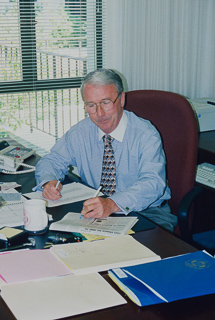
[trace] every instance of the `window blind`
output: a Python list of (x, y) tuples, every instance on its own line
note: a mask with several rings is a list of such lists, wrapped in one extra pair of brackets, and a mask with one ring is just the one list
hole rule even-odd
[(2, 135), (7, 134), (23, 140), (22, 142), (27, 144), (32, 143), (47, 152), (54, 143), (73, 125), (86, 116), (83, 107), (79, 90), (82, 79), (89, 71), (102, 67), (105, 48), (105, 39), (104, 35), (105, 25), (105, 5), (103, 0), (2, 0), (0, 4), (0, 126)]

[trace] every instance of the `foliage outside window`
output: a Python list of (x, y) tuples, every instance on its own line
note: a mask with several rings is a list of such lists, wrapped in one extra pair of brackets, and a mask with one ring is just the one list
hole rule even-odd
[(28, 127), (29, 133), (40, 131), (52, 137), (56, 140), (75, 123), (85, 117), (79, 89), (83, 76), (91, 69), (102, 67), (102, 26), (105, 22), (102, 18), (104, 7), (102, 0), (7, 0), (0, 4), (0, 131), (12, 131), (16, 134)]

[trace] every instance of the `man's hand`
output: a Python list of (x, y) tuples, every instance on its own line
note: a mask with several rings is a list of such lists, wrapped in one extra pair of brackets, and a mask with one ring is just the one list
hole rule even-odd
[(116, 205), (114, 201), (109, 198), (104, 198), (96, 197), (86, 200), (83, 204), (83, 208), (81, 212), (84, 218), (103, 218), (107, 217), (111, 214), (115, 212), (121, 211), (121, 209)]
[(43, 197), (49, 200), (57, 200), (61, 198), (62, 197), (60, 192), (62, 189), (62, 184), (60, 183), (57, 189), (55, 188), (57, 184), (58, 181), (57, 180), (53, 180), (48, 182), (43, 186), (43, 191), (42, 193)]

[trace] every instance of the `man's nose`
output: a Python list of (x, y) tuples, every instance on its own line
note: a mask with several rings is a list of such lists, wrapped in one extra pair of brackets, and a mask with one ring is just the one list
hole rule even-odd
[(97, 109), (96, 108), (97, 112), (96, 110), (98, 116), (101, 116), (105, 113), (103, 109), (100, 104), (101, 103), (97, 103), (96, 105)]

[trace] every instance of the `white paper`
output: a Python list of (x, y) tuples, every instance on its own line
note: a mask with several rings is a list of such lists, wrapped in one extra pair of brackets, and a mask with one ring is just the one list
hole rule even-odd
[(38, 320), (58, 319), (94, 311), (125, 304), (126, 300), (106, 282), (102, 276), (96, 273), (80, 276), (72, 275), (51, 279), (39, 281), (34, 281), (12, 285), (7, 285), (2, 288), (1, 296), (11, 310), (17, 320)]
[(0, 189), (1, 191), (6, 190), (13, 188), (17, 188), (18, 187), (22, 185), (15, 183), (17, 182), (5, 182), (7, 183), (0, 182)]
[(18, 191), (12, 188), (11, 189), (7, 189), (2, 191), (0, 191), (0, 197), (2, 193), (3, 194), (10, 194), (11, 196), (11, 200), (12, 201), (6, 201), (6, 205), (16, 204), (23, 203), (23, 201), (27, 200), (21, 195), (21, 199), (19, 200), (17, 200), (13, 201), (12, 198), (13, 200), (13, 196), (11, 195), (16, 194), (15, 195), (19, 193)]
[[(53, 201), (45, 199), (42, 195), (42, 192), (38, 191), (24, 194), (24, 196), (25, 196), (32, 199), (41, 199), (46, 200), (47, 204), (47, 207), (53, 207), (61, 205), (80, 201), (95, 197), (94, 196), (96, 190), (88, 187), (80, 183), (79, 183), (74, 182), (69, 184), (63, 185), (61, 192), (62, 198), (58, 199), (60, 200)], [(100, 191), (99, 196), (103, 195)]]
[[(6, 202), (6, 204), (0, 208), (0, 228), (5, 226), (12, 227), (20, 226), (24, 224), (23, 204), (23, 203), (25, 200), (25, 199), (22, 195), (21, 197), (21, 201), (10, 201)], [(16, 193), (18, 192), (14, 189), (8, 189), (10, 190), (5, 190), (4, 193)]]
[(86, 219), (82, 217), (79, 213), (70, 212), (66, 214), (62, 220), (51, 223), (50, 230), (60, 231), (75, 232), (91, 234), (107, 236), (118, 236), (127, 234), (128, 232), (134, 225), (138, 220), (136, 217), (109, 217), (101, 219), (102, 218), (94, 218)]

